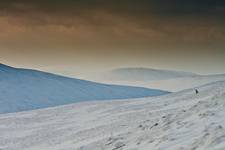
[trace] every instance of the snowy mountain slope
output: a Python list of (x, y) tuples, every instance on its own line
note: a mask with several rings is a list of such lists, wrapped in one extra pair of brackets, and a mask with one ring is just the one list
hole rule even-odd
[(70, 78), (65, 77), (43, 72), (32, 70), (14, 68), (1, 64), (0, 65), (0, 113), (14, 112), (34, 109), (60, 105), (72, 103), (87, 100), (101, 100), (116, 99), (133, 98), (159, 95), (168, 93), (163, 91), (143, 88), (123, 86), (109, 85), (96, 83), (88, 81)]
[(85, 102), (70, 105), (24, 112), (0, 115), (0, 149), (5, 150), (37, 150), (41, 149), (46, 150), (127, 150), (217, 150), (225, 150), (225, 81), (221, 81), (205, 85), (198, 88), (199, 94), (195, 94), (194, 89), (187, 90), (162, 96), (150, 98), (145, 98), (134, 100), (91, 102)]
[(93, 76), (94, 77), (88, 77), (87, 79), (102, 83), (128, 85), (137, 86), (149, 88), (153, 88), (160, 89), (173, 92), (181, 91), (182, 90), (199, 86), (209, 83), (225, 80), (225, 75), (200, 75), (192, 73), (175, 71), (163, 70), (152, 69), (144, 68), (120, 68), (122, 69), (118, 69)]
[[(132, 84), (133, 86), (135, 85), (137, 86), (146, 85), (141, 87), (143, 87), (154, 88), (171, 91), (172, 92), (180, 91), (186, 89), (192, 88), (207, 84), (219, 81), (221, 81), (225, 80), (225, 75), (199, 75), (197, 76), (186, 77), (180, 78), (169, 79), (167, 80), (162, 80), (154, 81), (146, 83), (143, 82), (139, 84)], [(129, 84), (126, 84), (124, 83), (125, 85), (129, 85)]]

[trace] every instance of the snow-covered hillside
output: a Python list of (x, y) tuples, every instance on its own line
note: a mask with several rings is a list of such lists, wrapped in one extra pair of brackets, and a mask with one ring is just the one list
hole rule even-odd
[(33, 109), (42, 108), (59, 105), (72, 103), (87, 100), (102, 100), (115, 99), (134, 98), (159, 95), (168, 93), (163, 91), (143, 88), (123, 86), (100, 84), (88, 81), (64, 77), (48, 73), (32, 70), (14, 68), (1, 64), (0, 65), (0, 113), (14, 112)]
[[(196, 76), (186, 77), (181, 78), (177, 78), (165, 80), (161, 80), (148, 82), (132, 83), (124, 84), (125, 85), (133, 85), (140, 86), (148, 88), (159, 88), (157, 89), (167, 90), (173, 92), (181, 91), (182, 90), (197, 87), (206, 84), (213, 83), (211, 82), (221, 81), (225, 80), (225, 75), (200, 75)], [(119, 84), (118, 81), (117, 83)]]
[(168, 91), (175, 92), (203, 85), (208, 83), (225, 80), (225, 75), (200, 75), (192, 73), (175, 71), (163, 70), (152, 69), (146, 68), (121, 68), (119, 69), (114, 70), (107, 72), (103, 72), (103, 73), (87, 77), (87, 79), (92, 80), (98, 82), (112, 84), (117, 84), (128, 85), (144, 87), (149, 88), (154, 88)]
[(195, 94), (194, 88), (162, 96), (150, 98), (145, 98), (134, 100), (90, 102), (86, 102), (52, 108), (16, 113), (0, 115), (0, 149), (3, 150), (85, 150), (225, 150), (225, 81), (221, 81), (205, 85), (198, 88), (200, 94)]

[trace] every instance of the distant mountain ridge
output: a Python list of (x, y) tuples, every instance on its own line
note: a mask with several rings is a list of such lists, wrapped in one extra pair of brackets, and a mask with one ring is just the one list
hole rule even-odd
[(131, 68), (122, 68), (116, 69), (109, 71), (104, 72), (100, 74), (97, 74), (91, 77), (85, 79), (91, 80), (102, 83), (123, 85), (127, 85), (157, 89), (174, 92), (199, 86), (209, 83), (225, 80), (225, 75), (223, 74), (202, 75), (189, 72), (177, 71), (165, 70), (146, 68), (135, 68), (129, 67)]
[(112, 76), (116, 77), (120, 79), (135, 80), (156, 80), (168, 79), (182, 77), (193, 76), (197, 76), (197, 74), (189, 72), (177, 71), (168, 70), (164, 70), (148, 68), (144, 68), (140, 67), (141, 68), (123, 68), (115, 69), (111, 71)]
[(163, 80), (176, 78), (187, 77), (197, 76), (199, 75), (194, 73), (188, 72), (179, 71), (165, 70), (157, 69), (138, 67), (129, 67), (127, 68), (121, 68), (115, 69), (101, 73), (101, 74), (98, 73), (89, 78), (89, 79), (93, 79), (95, 81), (137, 81), (144, 81)]
[(124, 99), (129, 98), (136, 98), (150, 96), (155, 96), (168, 93), (164, 91), (144, 88), (136, 87), (114, 85), (102, 84), (89, 81), (71, 78), (61, 76), (45, 72), (27, 69), (15, 68), (2, 64), (0, 64), (0, 113), (4, 113), (21, 111), (60, 105), (83, 101), (94, 100)]

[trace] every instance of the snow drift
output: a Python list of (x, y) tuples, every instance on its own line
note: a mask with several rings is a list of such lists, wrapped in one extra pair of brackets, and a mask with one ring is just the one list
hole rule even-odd
[(0, 113), (4, 113), (21, 111), (60, 105), (65, 104), (88, 100), (102, 100), (117, 99), (134, 98), (150, 96), (155, 96), (168, 93), (160, 90), (149, 89), (136, 87), (122, 86), (102, 84), (97, 83), (88, 81), (70, 78), (65, 77), (43, 72), (39, 71), (24, 69), (15, 68), (0, 64)]

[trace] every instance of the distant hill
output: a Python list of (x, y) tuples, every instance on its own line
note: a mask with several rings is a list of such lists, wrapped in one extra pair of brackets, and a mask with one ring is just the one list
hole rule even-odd
[(119, 68), (121, 69), (117, 69), (110, 71), (101, 73), (88, 78), (86, 79), (92, 80), (98, 82), (110, 84), (119, 84), (136, 86), (150, 88), (154, 88), (169, 91), (174, 92), (190, 88), (194, 88), (194, 87), (217, 81), (221, 81), (225, 80), (225, 75), (222, 74), (218, 75), (201, 75), (193, 73), (187, 72), (177, 71), (163, 70), (147, 68)]
[(119, 80), (133, 80), (137, 81), (144, 80), (157, 80), (168, 79), (184, 77), (194, 76), (198, 75), (193, 73), (187, 72), (175, 71), (167, 70), (163, 70), (147, 68), (121, 68), (113, 70), (112, 71), (108, 73), (109, 78), (115, 78)]
[(135, 98), (150, 96), (154, 96), (164, 94), (168, 93), (167, 92), (159, 90), (135, 87), (101, 84), (93, 82), (78, 79), (70, 78), (44, 72), (34, 70), (15, 68), (2, 64), (0, 64), (0, 113), (4, 113), (21, 111), (60, 105), (83, 101), (96, 100), (101, 100)]

